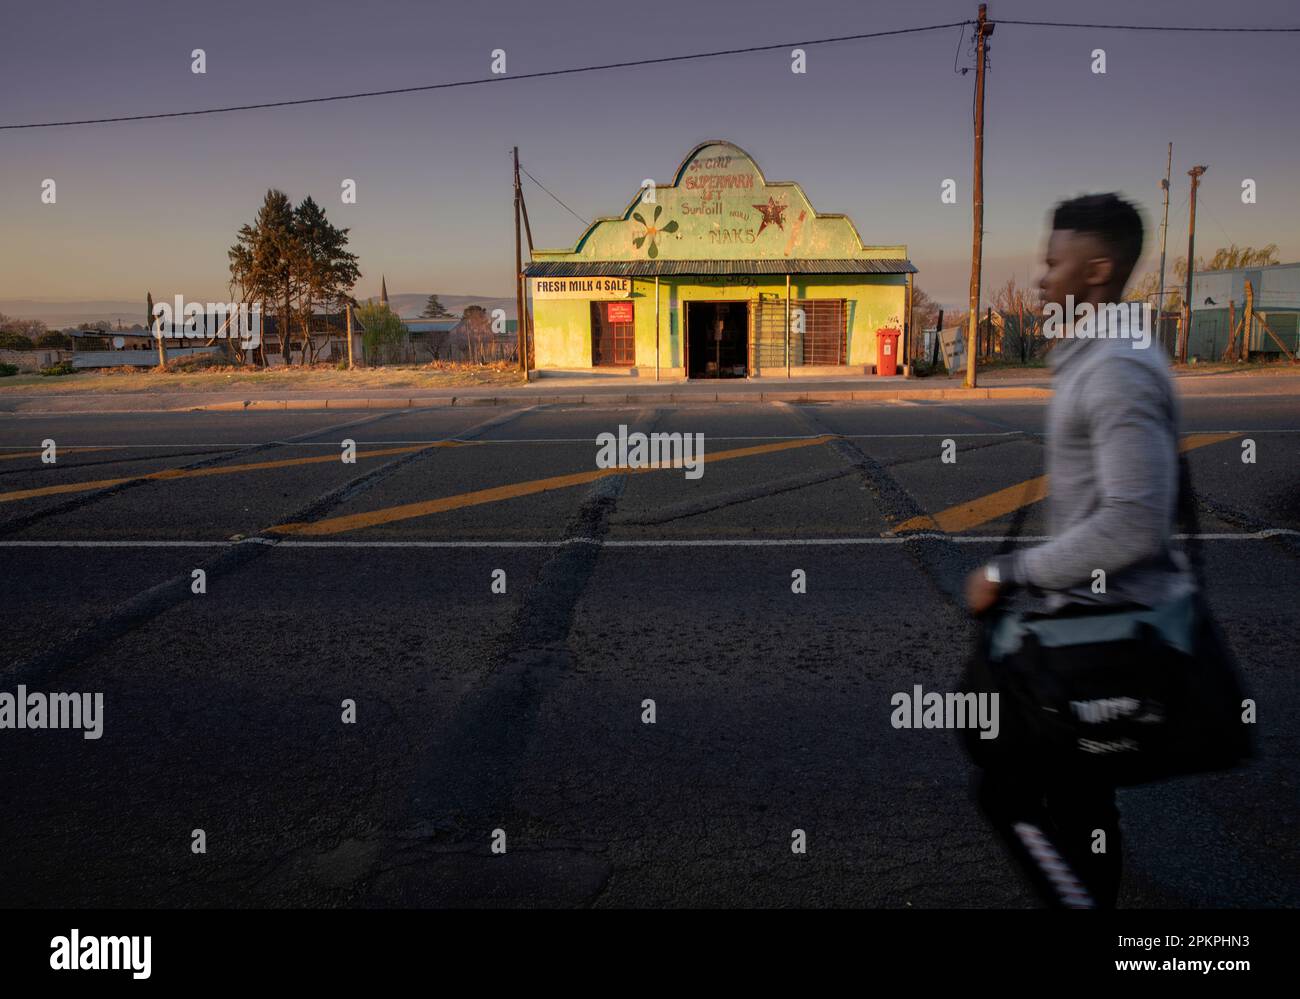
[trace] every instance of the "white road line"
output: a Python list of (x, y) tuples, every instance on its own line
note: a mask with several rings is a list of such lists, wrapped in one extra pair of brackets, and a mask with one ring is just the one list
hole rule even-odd
[[(265, 442), (221, 443), (87, 444), (66, 442), (59, 445), (59, 449), (92, 448), (99, 449), (194, 448), (232, 449), (275, 445), (294, 447), (338, 447), (341, 441), (288, 441), (277, 440)], [(471, 444), (595, 444), (593, 435), (579, 438), (544, 438), (472, 439), (448, 437), (425, 440), (354, 440), (358, 446), (390, 445), (428, 445), (447, 442)], [(1021, 436), (1034, 438), (1040, 435), (1040, 431), (1012, 430), (999, 432), (942, 431), (926, 433), (831, 433), (833, 437), (849, 440), (870, 440), (955, 438), (988, 438)], [(705, 433), (706, 442), (810, 440), (825, 434), (785, 435), (712, 435)], [(1235, 429), (1208, 429), (1186, 430), (1180, 435), (1185, 437), (1216, 434), (1300, 434), (1300, 429)], [(15, 450), (40, 450), (40, 445), (30, 443), (15, 445), (0, 445), (0, 451)]]
[(157, 540), (0, 540), (0, 547), (9, 548), (181, 548), (230, 547), (235, 542), (223, 541), (179, 541)]
[[(897, 545), (926, 540), (939, 540), (962, 544), (1039, 543), (1051, 540), (1048, 536), (951, 535), (935, 532), (920, 532), (906, 535), (850, 538), (689, 539), (603, 540), (581, 537), (558, 540), (526, 540), (504, 541), (472, 540), (419, 540), (327, 541), (281, 540), (253, 537), (237, 540), (0, 540), (0, 548), (196, 548), (231, 547), (241, 544), (262, 544), (280, 548), (311, 549), (378, 549), (423, 548), (468, 549), (553, 548), (571, 544), (591, 544), (607, 548), (810, 547)], [(1280, 537), (1300, 537), (1300, 529), (1272, 528), (1250, 533), (1208, 533), (1173, 536), (1181, 541), (1191, 537), (1203, 541), (1260, 541)]]

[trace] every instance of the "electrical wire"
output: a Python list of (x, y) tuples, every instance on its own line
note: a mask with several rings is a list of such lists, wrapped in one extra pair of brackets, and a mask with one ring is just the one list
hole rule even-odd
[(995, 19), (990, 18), (990, 23), (1035, 27), (1053, 27), (1057, 28), (1185, 32), (1226, 33), (1300, 33), (1300, 27), (1246, 27), (1224, 26), (1177, 26), (1077, 23), (1024, 20)]
[(507, 82), (648, 66), (798, 47), (803, 47), (943, 30), (971, 23), (967, 20), (940, 24), (837, 36), (806, 41), (767, 44), (730, 49), (518, 74), (505, 74), (475, 79), (320, 97), (266, 102), (185, 111), (46, 122), (0, 125), (0, 130), (30, 129), (185, 117), (332, 102), (472, 86), (482, 84)]
[[(964, 27), (976, 22), (964, 20), (949, 23), (844, 35), (804, 41), (777, 43), (671, 56), (658, 57), (512, 75), (506, 74), (474, 79), (319, 97), (274, 101), (182, 111), (0, 125), (0, 130), (34, 129), (188, 117), (334, 102), (498, 83), (657, 65), (799, 47), (804, 47), (944, 30), (953, 27)], [(1076, 29), (1215, 33), (1300, 33), (1300, 27), (1261, 27), (1105, 24), (996, 19), (990, 19), (989, 24)]]
[(537, 179), (525, 168), (520, 164), (520, 171), (542, 190), (546, 193), (566, 210), (585, 225), (590, 225), (590, 221), (584, 218), (571, 208)]

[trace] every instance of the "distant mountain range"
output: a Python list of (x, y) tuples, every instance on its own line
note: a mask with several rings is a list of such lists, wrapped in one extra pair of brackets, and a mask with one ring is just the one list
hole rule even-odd
[[(74, 327), (80, 324), (106, 320), (115, 326), (120, 322), (127, 327), (145, 322), (145, 303), (120, 300), (93, 300), (71, 301), (15, 299), (0, 301), (0, 313), (16, 318), (41, 320), (52, 328)], [(457, 317), (470, 305), (478, 305), (490, 312), (497, 308), (504, 309), (508, 319), (516, 318), (515, 298), (511, 297), (448, 295), (438, 293), (440, 302)], [(389, 295), (390, 306), (404, 319), (416, 319), (423, 310), (430, 293)]]

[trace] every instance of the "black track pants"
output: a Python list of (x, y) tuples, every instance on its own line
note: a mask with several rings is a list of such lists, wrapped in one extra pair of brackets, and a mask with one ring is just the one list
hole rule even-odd
[(1074, 779), (1054, 779), (988, 771), (975, 771), (975, 796), (978, 804), (1040, 896), (1049, 906), (1075, 908), (1114, 908), (1118, 892), (1122, 866), (1122, 841), (1113, 786)]

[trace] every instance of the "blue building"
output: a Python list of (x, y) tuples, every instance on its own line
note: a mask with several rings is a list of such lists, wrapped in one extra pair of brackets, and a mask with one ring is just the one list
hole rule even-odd
[[(1245, 302), (1245, 283), (1250, 281), (1253, 291), (1255, 315), (1264, 321), (1293, 354), (1300, 352), (1300, 262), (1267, 266), (1195, 272), (1193, 276), (1191, 334), (1188, 342), (1187, 357), (1198, 356), (1203, 360), (1218, 359), (1226, 348), (1231, 332), (1231, 324), (1241, 320)], [(1251, 354), (1283, 356), (1278, 344), (1257, 321), (1250, 334), (1249, 349)]]

